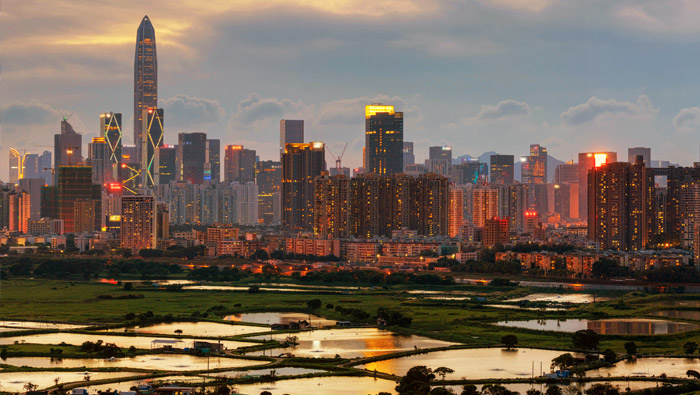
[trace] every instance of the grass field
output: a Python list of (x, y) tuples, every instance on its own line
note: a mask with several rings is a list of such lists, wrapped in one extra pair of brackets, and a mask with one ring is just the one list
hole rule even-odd
[[(673, 298), (694, 298), (698, 295), (682, 295), (606, 294), (613, 299), (607, 302), (586, 305), (567, 311), (535, 311), (519, 309), (512, 310), (489, 308), (470, 301), (447, 301), (419, 298), (406, 292), (407, 288), (384, 290), (359, 290), (349, 294), (306, 292), (302, 293), (282, 292), (180, 291), (174, 292), (137, 284), (131, 291), (125, 291), (121, 286), (96, 282), (22, 279), (11, 279), (0, 282), (0, 319), (31, 320), (97, 324), (123, 324), (127, 313), (141, 314), (150, 311), (159, 316), (190, 317), (194, 312), (203, 313), (213, 307), (221, 305), (215, 314), (209, 314), (206, 320), (220, 320), (224, 314), (265, 311), (309, 311), (306, 301), (318, 298), (324, 304), (312, 313), (337, 320), (352, 319), (343, 316), (333, 308), (327, 308), (328, 304), (361, 309), (374, 315), (379, 307), (395, 309), (412, 318), (414, 323), (408, 328), (395, 328), (400, 333), (420, 335), (477, 346), (497, 345), (504, 334), (516, 334), (521, 346), (544, 348), (572, 349), (571, 334), (499, 327), (489, 324), (497, 320), (556, 319), (575, 318), (650, 317), (653, 312), (660, 310), (663, 302)], [(623, 354), (625, 341), (636, 341), (640, 354), (682, 355), (684, 343), (688, 341), (700, 342), (700, 330), (676, 335), (636, 336), (602, 336), (601, 349), (610, 348)], [(485, 286), (433, 287), (421, 288), (446, 291), (458, 290), (475, 292), (491, 302), (542, 290), (511, 288), (502, 289)], [(128, 294), (144, 296), (134, 299), (115, 299)], [(113, 299), (106, 299), (103, 295), (111, 295)]]

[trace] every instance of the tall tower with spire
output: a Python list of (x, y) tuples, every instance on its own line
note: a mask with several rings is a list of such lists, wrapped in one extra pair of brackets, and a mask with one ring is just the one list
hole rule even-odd
[(143, 142), (143, 110), (150, 107), (153, 108), (157, 107), (157, 67), (156, 44), (155, 32), (150, 19), (146, 14), (143, 18), (138, 28), (135, 51), (134, 68), (134, 141), (137, 151), (137, 158), (141, 157), (141, 149)]

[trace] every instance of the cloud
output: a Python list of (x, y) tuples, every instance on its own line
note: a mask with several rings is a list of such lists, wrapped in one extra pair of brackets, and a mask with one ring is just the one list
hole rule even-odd
[(670, 0), (666, 1), (650, 0), (623, 2), (612, 11), (613, 17), (620, 23), (628, 29), (645, 31), (653, 33), (668, 34), (697, 34), (700, 30), (700, 26), (696, 23), (700, 15), (700, 3), (694, 0)]
[(695, 107), (691, 108), (685, 108), (681, 109), (679, 113), (673, 118), (673, 125), (676, 130), (683, 133), (688, 133), (697, 131), (700, 127), (700, 107)]
[(0, 117), (3, 123), (12, 125), (43, 124), (54, 122), (59, 122), (63, 114), (61, 111), (47, 104), (35, 100), (31, 100), (27, 102), (17, 102), (9, 104), (0, 110)]
[(529, 116), (531, 113), (531, 109), (527, 103), (509, 99), (500, 102), (496, 105), (484, 105), (475, 117), (476, 120), (497, 120), (511, 117), (522, 116)]
[(284, 98), (283, 99), (273, 98), (262, 98), (256, 93), (251, 93), (246, 99), (238, 103), (236, 112), (231, 119), (232, 124), (240, 126), (249, 126), (262, 121), (271, 120), (277, 121), (291, 114), (297, 114), (303, 111), (306, 107), (303, 102)]
[(549, 7), (557, 1), (555, 0), (481, 0), (481, 2), (486, 4), (495, 6), (501, 8), (525, 11), (532, 12), (540, 12)]
[(623, 102), (617, 101), (613, 99), (603, 100), (596, 97), (591, 97), (586, 103), (580, 104), (570, 108), (561, 114), (562, 122), (568, 125), (577, 125), (597, 120), (602, 117), (622, 116), (626, 117), (644, 119), (650, 119), (654, 117), (659, 110), (653, 107), (652, 103), (646, 95), (640, 95), (635, 103), (627, 101)]
[(455, 36), (423, 32), (424, 33), (417, 33), (409, 34), (397, 40), (389, 42), (389, 44), (396, 47), (422, 51), (434, 56), (443, 57), (455, 57), (493, 54), (501, 51), (503, 46), (483, 37)]
[(164, 110), (166, 125), (172, 125), (177, 128), (183, 128), (209, 124), (218, 122), (224, 119), (226, 113), (218, 101), (204, 98), (188, 96), (183, 94), (179, 94), (175, 96), (160, 102)]

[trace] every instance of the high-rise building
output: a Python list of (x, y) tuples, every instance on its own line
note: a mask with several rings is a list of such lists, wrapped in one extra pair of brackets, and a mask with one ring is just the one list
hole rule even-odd
[(326, 172), (315, 178), (314, 183), (313, 229), (315, 234), (325, 237), (332, 236), (336, 238), (347, 237), (349, 232), (349, 209), (350, 187), (350, 180), (343, 175), (330, 176)]
[(164, 240), (170, 238), (169, 231), (170, 220), (169, 213), (169, 207), (168, 203), (158, 202), (156, 205), (156, 236), (157, 240)]
[(521, 158), (521, 182), (525, 184), (547, 184), (547, 149), (538, 144), (530, 145), (530, 155)]
[(439, 236), (448, 234), (448, 179), (435, 174), (426, 174), (415, 177), (404, 174), (396, 174), (388, 176), (380, 176), (373, 173), (368, 173), (357, 176), (351, 180), (350, 205), (350, 233), (356, 237), (391, 236), (393, 231), (402, 230), (415, 230), (419, 235), (432, 236)]
[(164, 143), (164, 117), (163, 109), (151, 107), (143, 108), (142, 121), (143, 121), (142, 130), (141, 163), (142, 187), (152, 188), (156, 184), (157, 172), (159, 170), (159, 164), (156, 160), (156, 152)]
[(509, 243), (509, 227), (507, 218), (492, 217), (485, 220), (483, 235), (483, 247), (491, 247), (497, 245), (503, 245)]
[(459, 185), (470, 184), (484, 184), (488, 181), (489, 169), (489, 165), (486, 163), (482, 163), (476, 158), (463, 159), (462, 163), (452, 166), (451, 179), (452, 182)]
[(311, 230), (313, 227), (314, 179), (326, 170), (325, 157), (325, 145), (321, 141), (304, 144), (287, 144), (282, 159), (282, 227), (292, 230)]
[(641, 147), (633, 147), (628, 149), (628, 163), (634, 164), (637, 156), (642, 156), (644, 165), (648, 167), (652, 167), (651, 160), (651, 148)]
[(283, 155), (286, 145), (287, 144), (300, 144), (304, 143), (304, 120), (286, 120), (282, 119), (284, 120), (280, 120), (280, 155)]
[(567, 220), (571, 218), (571, 184), (567, 183), (561, 184), (554, 184), (554, 213), (558, 214), (562, 220)]
[(554, 184), (562, 184), (566, 183), (570, 184), (579, 182), (578, 165), (572, 161), (566, 161), (568, 162), (557, 165), (555, 169)]
[(142, 177), (141, 176), (141, 163), (140, 159), (137, 155), (137, 150), (136, 146), (128, 145), (122, 145), (122, 162), (119, 171), (119, 181), (120, 179), (123, 187), (123, 193), (126, 195), (137, 195), (141, 186)]
[(122, 147), (123, 143), (122, 124), (122, 114), (120, 113), (109, 112), (100, 115), (100, 127), (99, 132), (101, 137), (105, 139), (109, 149), (109, 162), (111, 166), (111, 175), (110, 180), (118, 181), (119, 171), (122, 160)]
[(449, 175), (452, 164), (452, 147), (446, 146), (434, 146), (429, 148), (429, 159), (425, 162), (427, 171), (447, 177)]
[(666, 209), (666, 238), (672, 242), (686, 248), (690, 246), (694, 232), (693, 228), (696, 224), (697, 219), (695, 208), (697, 205), (696, 187), (700, 185), (700, 167), (697, 163), (694, 167), (668, 167)]
[(29, 193), (30, 199), (30, 219), (37, 219), (41, 218), (41, 189), (44, 184), (44, 180), (40, 178), (28, 178), (26, 177), (18, 181), (21, 189)]
[(410, 165), (415, 164), (414, 146), (414, 142), (408, 142), (404, 141), (403, 144), (403, 162), (404, 168), (406, 165)]
[(95, 137), (88, 145), (88, 161), (92, 169), (92, 182), (95, 184), (102, 185), (113, 180), (112, 177), (112, 165), (110, 162), (110, 149), (104, 137)]
[(640, 155), (635, 164), (624, 162), (607, 163), (591, 170), (588, 175), (588, 238), (599, 243), (601, 248), (623, 251), (644, 249), (653, 233), (656, 212), (654, 203), (655, 193), (653, 172), (643, 164), (643, 159)]
[(70, 124), (65, 117), (61, 122), (61, 133), (55, 135), (54, 144), (54, 169), (58, 169), (61, 166), (73, 166), (81, 163), (83, 159), (82, 154), (82, 135), (75, 132), (71, 124)]
[(281, 162), (275, 161), (261, 161), (256, 164), (257, 168), (256, 175), (256, 183), (258, 187), (258, 208), (259, 218), (264, 224), (278, 223), (281, 221), (280, 196), (282, 173)]
[[(92, 184), (92, 170), (90, 166), (62, 166), (58, 168), (56, 187), (57, 193), (56, 207), (58, 216), (57, 218), (63, 220), (65, 232), (70, 233), (75, 232), (74, 221), (74, 206), (76, 201), (81, 200), (94, 200), (97, 208), (94, 212), (101, 212), (101, 191), (102, 185)], [(96, 228), (100, 228), (102, 222), (100, 217), (95, 215)]]
[(171, 181), (176, 181), (176, 166), (177, 148), (174, 146), (163, 145), (156, 150), (156, 161), (158, 164), (159, 169), (156, 173), (156, 185), (169, 185)]
[(240, 145), (226, 145), (225, 150), (224, 175), (224, 182), (229, 183), (234, 182), (245, 183), (255, 181), (256, 151), (247, 149)]
[(141, 158), (141, 150), (143, 146), (144, 116), (143, 110), (149, 108), (157, 108), (157, 82), (158, 76), (155, 32), (149, 16), (144, 16), (137, 30), (134, 63), (134, 144), (137, 150), (136, 157)]
[(448, 234), (451, 238), (455, 238), (459, 237), (464, 223), (464, 207), (463, 209), (464, 191), (462, 188), (457, 188), (451, 187), (449, 190), (448, 215)]
[(156, 202), (153, 196), (133, 195), (135, 196), (122, 196), (121, 230), (120, 234), (121, 240), (121, 247), (131, 250), (133, 254), (143, 249), (156, 249), (157, 233)]
[(96, 210), (100, 207), (97, 200), (89, 199), (78, 199), (73, 204), (73, 233), (80, 233), (87, 232), (91, 233), (99, 230), (102, 222), (100, 218), (97, 218), (101, 215)]
[(43, 179), (45, 185), (52, 185), (53, 183), (52, 155), (50, 151), (44, 151), (38, 158), (38, 165), (39, 177)]
[(493, 184), (512, 184), (514, 181), (514, 155), (504, 155), (496, 154), (490, 156), (490, 182)]
[(188, 181), (194, 184), (202, 184), (204, 180), (204, 167), (206, 156), (206, 142), (207, 138), (205, 133), (179, 133), (178, 138), (176, 165), (177, 181)]
[(578, 201), (579, 207), (578, 219), (583, 220), (588, 218), (588, 174), (591, 169), (598, 168), (603, 164), (617, 162), (617, 153), (613, 152), (587, 152), (578, 154), (578, 173), (579, 197)]
[(364, 173), (374, 173), (378, 175), (389, 175), (403, 172), (403, 112), (394, 112), (394, 107), (390, 105), (384, 105), (379, 103), (366, 106), (365, 111), (366, 124), (365, 131), (365, 148), (366, 163), (364, 167)]
[(28, 153), (24, 155), (24, 165), (23, 178), (40, 178), (39, 154), (32, 154)]
[(30, 218), (30, 194), (20, 189), (19, 190), (11, 192), (7, 195), (8, 201), (8, 230), (12, 232), (18, 232), (24, 234), (28, 233), (28, 222)]
[(206, 145), (205, 172), (204, 177), (205, 181), (211, 181), (217, 183), (220, 181), (220, 139), (206, 139)]
[(9, 148), (9, 183), (16, 183), (24, 177), (25, 161), (25, 154), (20, 153), (17, 149), (13, 148)]
[(494, 188), (478, 188), (473, 191), (473, 205), (472, 222), (477, 227), (484, 227), (487, 219), (493, 218), (498, 216), (498, 189)]

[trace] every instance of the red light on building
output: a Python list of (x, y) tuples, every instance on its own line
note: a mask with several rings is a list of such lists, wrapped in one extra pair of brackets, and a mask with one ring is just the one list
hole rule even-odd
[(537, 217), (537, 212), (533, 211), (527, 211), (524, 213), (525, 217)]
[(151, 108), (149, 108), (148, 111), (149, 114), (152, 114), (153, 113), (153, 109)]
[(111, 192), (117, 192), (122, 190), (122, 185), (119, 183), (114, 182), (110, 182), (109, 184), (108, 182), (107, 189)]

